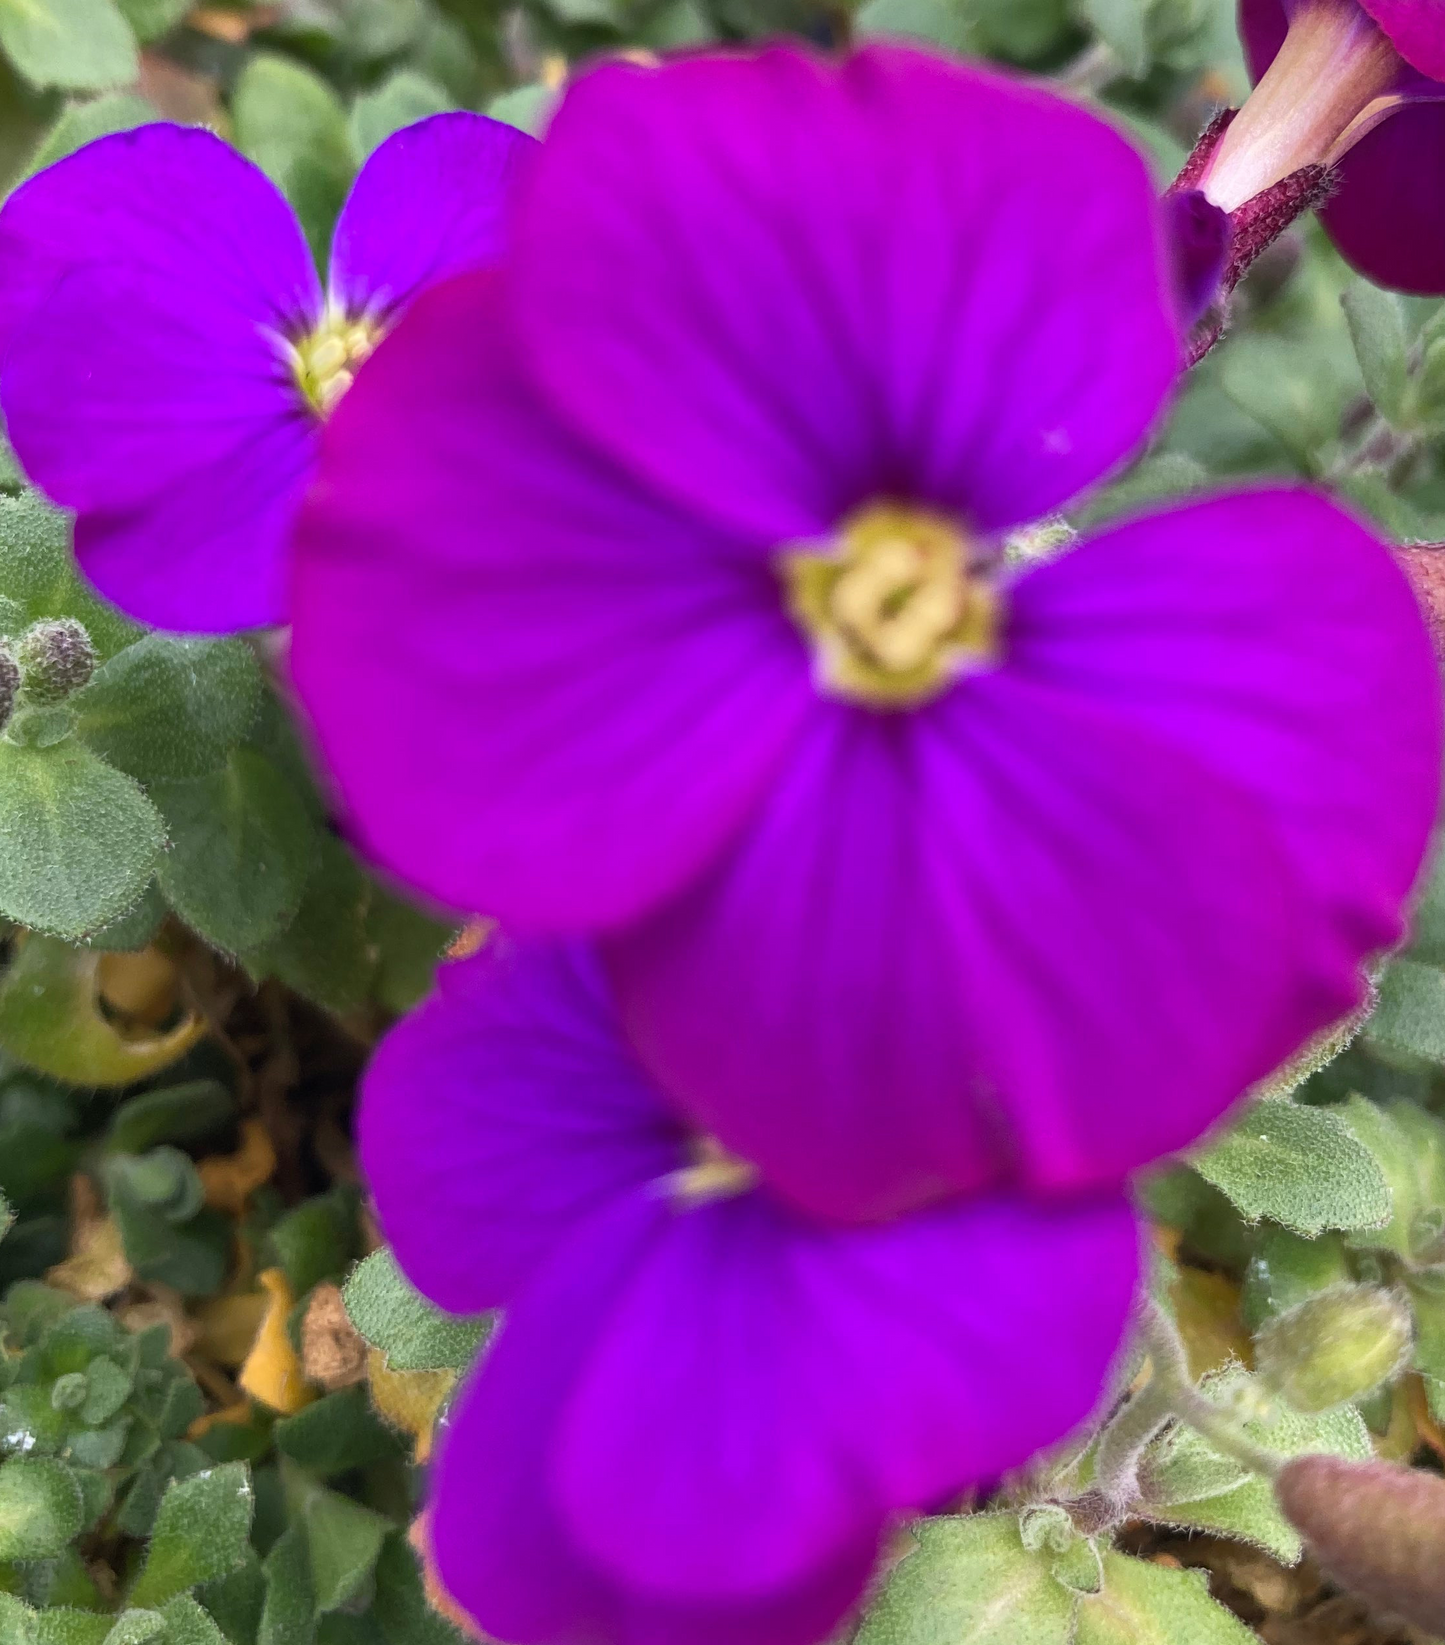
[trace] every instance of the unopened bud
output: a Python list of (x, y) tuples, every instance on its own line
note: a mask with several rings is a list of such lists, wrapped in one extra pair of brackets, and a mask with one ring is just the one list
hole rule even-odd
[(94, 672), (96, 664), (95, 652), (85, 627), (76, 619), (63, 618), (36, 622), (19, 640), (16, 653), (27, 698), (37, 704), (60, 703), (87, 683)]
[(1346, 1284), (1331, 1286), (1267, 1321), (1256, 1339), (1256, 1365), (1263, 1381), (1298, 1411), (1319, 1414), (1365, 1396), (1397, 1375), (1407, 1362), (1412, 1340), (1412, 1316), (1404, 1301), (1394, 1293), (1366, 1285)]
[(1313, 1455), (1289, 1460), (1275, 1480), (1279, 1506), (1329, 1577), (1378, 1612), (1401, 1617), (1431, 1636), (1445, 1633), (1445, 1478), (1379, 1460), (1360, 1462), (1327, 1455)]
[(21, 674), (13, 653), (7, 645), (0, 643), (0, 731), (9, 722), (21, 684)]

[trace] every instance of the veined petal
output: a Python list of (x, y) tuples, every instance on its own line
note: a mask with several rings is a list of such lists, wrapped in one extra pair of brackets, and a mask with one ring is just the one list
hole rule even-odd
[(683, 1135), (618, 1037), (609, 990), (592, 953), (575, 945), (517, 948), (499, 938), (474, 959), (441, 967), (436, 995), (387, 1034), (366, 1071), (359, 1124), (362, 1161), (387, 1235), (412, 1281), (439, 1305), (455, 1312), (476, 1312), (512, 1301), (528, 1275), (595, 1210), (684, 1164)]
[(870, 1229), (843, 1231), (793, 1217), (758, 1194), (678, 1213), (655, 1235), (611, 1308), (566, 1405), (550, 1473), (565, 1522), (592, 1559), (630, 1584), (671, 1597), (755, 1599), (799, 1583), (902, 1513), (917, 1511), (1017, 1466), (1082, 1422), (1096, 1403), (1125, 1325), (1137, 1273), (1137, 1233), (1122, 1196), (1046, 1211), (1010, 1198), (973, 1201)]
[(378, 146), (361, 170), (336, 226), (329, 281), (333, 304), (349, 313), (393, 317), (424, 288), (455, 274), (494, 262), (503, 244), (503, 218), (516, 168), (537, 142), (518, 129), (480, 114), (460, 112), (435, 115), (398, 131)]
[[(1308, 913), (1270, 817), (1191, 756), (1097, 708), (1007, 668), (972, 680), (913, 717), (837, 713), (818, 723), (736, 848), (688, 893), (603, 944), (630, 1036), (656, 1079), (732, 1150), (756, 1162), (779, 1191), (814, 1215), (883, 1219), (947, 1194), (1012, 1181), (1053, 1191), (1112, 1184), (1145, 1162), (1187, 1144), (1292, 1048), (1280, 1035), (1300, 964), (1295, 934)], [(1325, 1021), (1352, 1003), (1353, 976), (1327, 998)]]
[(813, 702), (806, 658), (772, 570), (737, 554), (735, 543), (659, 502), (553, 420), (519, 378), (493, 275), (464, 276), (421, 297), (371, 359), (324, 432), (322, 470), (297, 535), (292, 672), (360, 840), (388, 868), (451, 906), (488, 911), (518, 929), (578, 930), (627, 917), (682, 882), (734, 832), (772, 776)]
[(1420, 73), (1437, 80), (1445, 80), (1445, 20), (1439, 0), (1358, 0), (1362, 7), (1389, 37), (1396, 50)]
[[(583, 1554), (559, 1514), (552, 1483), (560, 1421), (575, 1383), (638, 1261), (674, 1220), (671, 1208), (656, 1195), (633, 1195), (596, 1219), (544, 1269), (507, 1316), (496, 1341), (444, 1430), (433, 1494), (432, 1544), (445, 1587), (488, 1632), (519, 1645), (799, 1645), (812, 1645), (830, 1631), (862, 1594), (874, 1561), (881, 1526), (871, 1525), (857, 1544), (842, 1549), (798, 1585), (751, 1603), (690, 1603), (631, 1588)], [(634, 1393), (646, 1403), (646, 1381)]]
[(763, 550), (830, 530), (850, 509), (873, 495), (902, 496), (956, 510), (982, 533), (1043, 514), (1122, 459), (1158, 414), (1180, 364), (1157, 206), (1142, 161), (1114, 131), (1073, 105), (990, 74), (896, 46), (878, 45), (836, 62), (782, 46), (744, 57), (714, 52), (655, 68), (607, 63), (572, 87), (521, 187), (508, 281), (529, 364), (555, 405), (632, 473)]

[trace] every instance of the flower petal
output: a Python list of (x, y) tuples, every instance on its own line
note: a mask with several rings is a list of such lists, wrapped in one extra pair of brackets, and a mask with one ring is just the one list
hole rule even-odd
[(737, 559), (731, 543), (660, 504), (554, 423), (518, 378), (492, 275), (466, 275), (421, 297), (369, 362), (327, 426), (320, 474), (295, 544), (293, 675), (364, 847), (391, 870), (451, 906), (488, 911), (519, 929), (578, 929), (627, 917), (684, 880), (734, 831), (770, 778), (812, 700), (805, 655), (770, 569)]
[[(443, 1583), (489, 1633), (520, 1645), (813, 1645), (839, 1621), (862, 1593), (875, 1557), (878, 1527), (794, 1588), (756, 1603), (693, 1605), (627, 1589), (582, 1556), (559, 1520), (550, 1487), (559, 1418), (578, 1373), (641, 1254), (673, 1220), (670, 1208), (655, 1196), (635, 1197), (598, 1219), (545, 1270), (508, 1316), (478, 1375), (465, 1391), (443, 1436), (433, 1499), (432, 1542)], [(633, 1391), (645, 1405), (646, 1380)]]
[(630, 1584), (679, 1597), (756, 1597), (801, 1581), (898, 1514), (919, 1511), (1021, 1464), (1081, 1422), (1096, 1404), (1127, 1319), (1137, 1274), (1137, 1233), (1122, 1196), (1046, 1211), (1009, 1198), (974, 1201), (865, 1230), (839, 1231), (791, 1216), (757, 1194), (674, 1215), (614, 1304), (565, 1409), (552, 1475), (565, 1522), (592, 1559)]
[(258, 426), (253, 434), (214, 462), (181, 475), (162, 492), (123, 512), (84, 512), (75, 523), (75, 549), (79, 563), (101, 592), (141, 620), (171, 630), (227, 633), (276, 622), (285, 609), (287, 542), (315, 456), (316, 430), (308, 420), (284, 416)]
[[(181, 311), (194, 301), (227, 311), (241, 329), (305, 322), (320, 309), (320, 291), (303, 236), (289, 206), (263, 173), (212, 132), (160, 123), (101, 138), (47, 168), (15, 190), (0, 213), (0, 358), (18, 329), (68, 273), (92, 264), (152, 277)], [(128, 328), (131, 318), (123, 311), (93, 315), (88, 338), (109, 327)], [(204, 377), (208, 355), (192, 363)]]
[(520, 189), (508, 280), (528, 359), (555, 405), (631, 471), (705, 517), (751, 538), (758, 552), (824, 532), (870, 495), (904, 495), (960, 511), (982, 533), (1042, 515), (1119, 461), (1149, 428), (1174, 380), (1179, 358), (1156, 201), (1142, 161), (1113, 130), (1072, 104), (991, 74), (896, 46), (873, 45), (838, 63), (782, 46), (745, 57), (712, 52), (651, 69), (610, 62), (572, 87)]
[(1424, 620), (1403, 570), (1371, 532), (1328, 500), (1300, 489), (1223, 497), (1133, 521), (1032, 572), (1013, 592), (1012, 641), (1016, 667), (1044, 683), (1124, 717), (1193, 755), (1259, 804), (1285, 841), (1292, 872), (1306, 887), (1319, 927), (1308, 948), (1322, 973), (1344, 983), (1370, 955), (1400, 940), (1403, 905), (1418, 875), (1439, 807), (1442, 732), (1439, 676)]
[[(1288, 1004), (1300, 967), (1295, 934), (1307, 916), (1269, 816), (1192, 757), (1121, 719), (1009, 667), (971, 681), (913, 716), (823, 716), (735, 850), (693, 889), (604, 945), (630, 1038), (657, 1081), (734, 1151), (756, 1162), (781, 1193), (814, 1214), (849, 1219), (885, 1218), (943, 1195), (1010, 1181), (1054, 1191), (1104, 1184), (1192, 1140), (1297, 1043)], [(1329, 997), (1325, 1021), (1349, 1008), (1345, 987)]]
[(618, 1037), (609, 990), (590, 951), (559, 945), (518, 950), (499, 940), (474, 959), (441, 968), (436, 995), (387, 1034), (366, 1073), (359, 1127), (362, 1160), (386, 1233), (408, 1275), (436, 1304), (455, 1312), (474, 1312), (511, 1302), (531, 1270), (583, 1219), (626, 1191), (665, 1175), (685, 1162), (680, 1133)]
[(1437, 80), (1445, 80), (1445, 20), (1439, 0), (1358, 0), (1363, 8), (1387, 34), (1398, 52), (1419, 72)]
[(537, 143), (521, 130), (482, 115), (460, 112), (436, 115), (399, 130), (378, 146), (361, 170), (336, 226), (331, 255), (330, 288), (333, 302), (350, 314), (371, 313), (392, 317), (425, 287), (460, 272), (492, 263), (501, 249), (503, 216), (516, 167)]

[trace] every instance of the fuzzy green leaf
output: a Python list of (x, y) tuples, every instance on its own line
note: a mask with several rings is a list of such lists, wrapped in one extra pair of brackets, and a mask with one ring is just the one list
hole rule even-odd
[(122, 613), (98, 599), (79, 579), (72, 556), (70, 526), (66, 517), (33, 491), (14, 497), (0, 497), (0, 596), (16, 608), (12, 620), (0, 623), (0, 633), (11, 633), (46, 618), (73, 617), (84, 624), (98, 658), (104, 659), (140, 638), (144, 631)]
[(1366, 1041), (1386, 1052), (1390, 1051), (1445, 1066), (1445, 973), (1435, 965), (1400, 956), (1388, 964), (1380, 981), (1378, 1006), (1364, 1030)]
[(257, 720), (263, 687), (261, 673), (253, 652), (240, 640), (179, 639), (153, 633), (109, 659), (73, 703), (79, 735), (105, 760), (145, 783), (201, 777), (223, 765), (229, 750), (250, 732)]
[(1077, 1629), (1072, 1645), (1192, 1645), (1258, 1645), (1254, 1633), (1210, 1596), (1204, 1572), (1174, 1569), (1111, 1551), (1103, 1555), (1104, 1586), (1100, 1594), (1079, 1601)]
[(358, 97), (351, 111), (349, 126), (353, 144), (358, 156), (364, 160), (384, 141), (396, 132), (429, 116), (449, 110), (454, 106), (446, 92), (432, 81), (410, 69), (402, 69), (392, 74), (375, 90)]
[(37, 1645), (36, 1618), (34, 1612), (18, 1598), (0, 1589), (0, 1645)]
[(1338, 1113), (1272, 1098), (1254, 1103), (1227, 1134), (1194, 1160), (1195, 1170), (1228, 1197), (1247, 1222), (1268, 1218), (1299, 1234), (1314, 1236), (1327, 1229), (1351, 1230), (1383, 1226), (1392, 1212), (1389, 1189), (1379, 1165)]
[(491, 1327), (491, 1316), (451, 1316), (431, 1305), (405, 1278), (389, 1250), (380, 1250), (367, 1257), (353, 1272), (344, 1290), (345, 1306), (354, 1326), (368, 1342), (385, 1353), (389, 1367), (396, 1370), (465, 1369), (472, 1363)]
[(73, 1471), (60, 1462), (47, 1457), (15, 1455), (0, 1464), (0, 1560), (26, 1560), (56, 1557), (85, 1526), (85, 1504), (83, 1494)]
[(157, 874), (161, 888), (174, 909), (207, 940), (226, 953), (241, 953), (271, 939), (296, 912), (318, 852), (318, 832), (304, 803), (271, 763), (251, 749), (233, 749), (225, 765), (211, 775), (188, 782), (157, 785), (153, 792), (173, 839)]
[(256, 1645), (314, 1645), (316, 1607), (305, 1532), (300, 1524), (293, 1522), (277, 1540), (264, 1560), (265, 1594)]
[(304, 1529), (316, 1612), (323, 1613), (352, 1605), (367, 1590), (384, 1541), (393, 1528), (389, 1520), (348, 1497), (319, 1484), (289, 1461), (282, 1461), (282, 1474), (291, 1515)]
[(227, 1464), (173, 1483), (165, 1493), (155, 1520), (146, 1562), (129, 1597), (130, 1604), (143, 1607), (160, 1605), (196, 1585), (221, 1578), (240, 1566), (246, 1558), (254, 1498), (247, 1468), (242, 1464)]
[(327, 835), (318, 840), (319, 858), (293, 920), (278, 937), (244, 957), (254, 975), (276, 975), (297, 993), (342, 1016), (362, 1008), (377, 966), (377, 954), (369, 939), (367, 918), (374, 888), (342, 845)]
[(101, 90), (125, 85), (135, 79), (138, 67), (134, 36), (113, 0), (0, 0), (0, 46), (26, 79), (35, 87), (77, 90)]
[(36, 174), (50, 165), (102, 137), (156, 122), (160, 117), (154, 106), (144, 99), (128, 92), (115, 92), (68, 105), (31, 156), (21, 180)]
[(134, 907), (155, 871), (166, 838), (160, 818), (134, 780), (113, 769), (73, 739), (46, 748), (26, 747), (0, 739), (0, 914), (73, 942)]
[(1342, 294), (1341, 301), (1367, 393), (1381, 413), (1394, 424), (1402, 421), (1408, 393), (1408, 363), (1403, 311), (1399, 297), (1359, 278)]
[(1076, 1597), (1050, 1573), (1051, 1551), (1028, 1552), (1021, 1539), (1018, 1518), (1012, 1514), (983, 1515), (925, 1520), (914, 1527), (915, 1548), (897, 1565), (863, 1622), (853, 1645), (1070, 1645)]

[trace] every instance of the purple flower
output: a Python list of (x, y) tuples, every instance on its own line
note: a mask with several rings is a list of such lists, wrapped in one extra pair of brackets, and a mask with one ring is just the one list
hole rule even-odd
[(1229, 212), (1306, 166), (1338, 167), (1335, 193), (1321, 206), (1322, 219), (1338, 247), (1357, 269), (1381, 284), (1421, 294), (1445, 294), (1445, 7), (1432, 0), (1240, 0), (1240, 24), (1248, 58), (1259, 85), (1223, 136), (1199, 186), (1218, 205)]
[(497, 914), (517, 932), (596, 932), (629, 1036), (660, 1087), (795, 1204), (826, 1217), (880, 1219), (954, 1192), (1099, 1186), (1192, 1140), (1250, 1085), (1361, 1000), (1360, 961), (1395, 939), (1435, 812), (1440, 768), (1439, 681), (1406, 580), (1371, 534), (1317, 496), (1285, 490), (1212, 501), (1121, 526), (1019, 575), (1000, 562), (1000, 539), (1099, 478), (1147, 431), (1174, 379), (1179, 341), (1164, 290), (1158, 206), (1139, 158), (1102, 122), (1048, 95), (902, 48), (873, 47), (834, 63), (789, 50), (600, 69), (573, 88), (520, 188), (506, 261), (424, 297), (381, 348), (325, 433), (319, 480), (298, 532), (292, 665), (359, 838), (382, 864), (451, 905)]
[(411, 1279), (440, 1305), (461, 1312), (508, 1306), (501, 1332), (444, 1428), (431, 1502), (433, 1547), (442, 1581), (488, 1633), (519, 1645), (545, 1641), (659, 1645), (800, 1645), (826, 1635), (857, 1600), (894, 1520), (1017, 1466), (1080, 1422), (1094, 1405), (1124, 1325), (1136, 1276), (1137, 1238), (1128, 1205), (1116, 1195), (1045, 1208), (1005, 1194), (928, 1211), (873, 1229), (808, 1224), (754, 1185), (750, 1169), (693, 1143), (620, 1040), (602, 972), (586, 949), (549, 944), (491, 954), (442, 969), (439, 994), (385, 1039), (366, 1077), (360, 1121), (363, 1160), (387, 1234)]
[(365, 355), (416, 294), (440, 279), (491, 260), (499, 249), (501, 204), (519, 154), (533, 141), (508, 126), (468, 113), (424, 120), (384, 141), (364, 166), (337, 225), (325, 293), (292, 210), (261, 171), (208, 131), (159, 124), (101, 139), (44, 171), (15, 192), (0, 212), (0, 397), (12, 442), (30, 478), (60, 504), (77, 512), (75, 548), (88, 574), (108, 597), (147, 623), (193, 631), (225, 631), (284, 619), (286, 541), (315, 460), (319, 425)]

